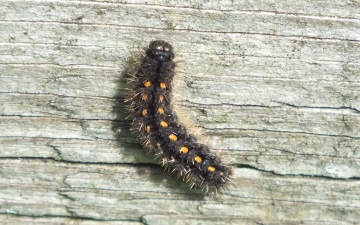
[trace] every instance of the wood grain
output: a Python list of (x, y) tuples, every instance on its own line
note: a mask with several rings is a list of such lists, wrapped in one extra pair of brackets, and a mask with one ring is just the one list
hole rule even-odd
[[(117, 1), (37, 1), (0, 1), (0, 224), (301, 224), (357, 224), (360, 219), (360, 41), (360, 2), (356, 1), (217, 1)], [(188, 120), (201, 127), (208, 144), (234, 166), (233, 183), (224, 194), (216, 197), (204, 196), (200, 190), (188, 190), (187, 185), (162, 169), (151, 156), (146, 155), (134, 135), (130, 133), (123, 102), (126, 95), (123, 76), (129, 66), (128, 59), (155, 39), (163, 39), (173, 44), (178, 65), (173, 99)]]

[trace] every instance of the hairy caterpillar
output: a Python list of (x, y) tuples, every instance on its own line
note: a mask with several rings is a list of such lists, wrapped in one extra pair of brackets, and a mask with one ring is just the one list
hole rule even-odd
[(176, 173), (193, 188), (199, 187), (206, 192), (214, 193), (228, 183), (231, 172), (231, 168), (221, 162), (221, 159), (216, 155), (210, 152), (207, 146), (199, 143), (194, 135), (188, 133), (184, 125), (178, 121), (178, 118), (172, 107), (171, 100), (172, 81), (174, 76), (175, 63), (172, 61), (175, 57), (172, 46), (164, 41), (158, 40), (150, 43), (148, 48), (139, 61), (137, 66), (130, 80), (131, 90), (130, 96), (124, 101), (129, 103), (134, 128), (143, 142), (157, 158), (160, 158), (163, 166)]

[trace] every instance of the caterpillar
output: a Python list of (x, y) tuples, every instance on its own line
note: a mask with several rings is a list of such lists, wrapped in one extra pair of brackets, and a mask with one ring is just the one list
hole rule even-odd
[(190, 184), (190, 188), (200, 188), (207, 193), (215, 193), (229, 182), (232, 171), (231, 167), (225, 165), (217, 155), (212, 153), (206, 145), (199, 143), (197, 139), (194, 135), (189, 133), (185, 126), (179, 121), (178, 117), (173, 109), (171, 101), (172, 81), (175, 74), (175, 63), (173, 60), (175, 56), (172, 45), (162, 40), (151, 41), (143, 56), (140, 57), (128, 83), (130, 92), (129, 97), (125, 99), (131, 112), (133, 129), (138, 135), (142, 142), (156, 158), (160, 159), (160, 164), (170, 171), (176, 173), (186, 182)]

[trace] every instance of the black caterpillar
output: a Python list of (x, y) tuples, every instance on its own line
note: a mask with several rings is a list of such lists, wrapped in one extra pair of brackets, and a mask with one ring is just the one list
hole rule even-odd
[(173, 47), (165, 41), (158, 40), (150, 43), (149, 47), (139, 61), (130, 81), (131, 87), (131, 92), (129, 97), (124, 102), (130, 102), (129, 107), (132, 113), (134, 130), (139, 131), (139, 136), (145, 146), (149, 147), (156, 157), (161, 159), (163, 166), (176, 173), (193, 188), (199, 187), (206, 192), (216, 193), (219, 188), (223, 188), (225, 184), (229, 182), (229, 177), (231, 174), (231, 168), (221, 162), (220, 158), (214, 154), (210, 152), (207, 146), (199, 143), (194, 135), (188, 133), (184, 125), (179, 122), (176, 114), (172, 108), (171, 99), (172, 82), (174, 75), (175, 64), (173, 60), (176, 56), (173, 52)]

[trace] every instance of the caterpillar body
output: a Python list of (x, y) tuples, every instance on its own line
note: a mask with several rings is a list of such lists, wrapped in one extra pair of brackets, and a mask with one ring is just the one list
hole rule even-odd
[(131, 112), (133, 128), (138, 134), (144, 145), (152, 152), (154, 156), (160, 159), (162, 165), (166, 168), (175, 173), (185, 181), (190, 184), (190, 188), (200, 188), (207, 193), (215, 193), (227, 184), (232, 171), (230, 167), (222, 163), (221, 159), (215, 154), (211, 153), (207, 146), (199, 143), (196, 137), (188, 132), (184, 125), (180, 122), (176, 114), (173, 109), (171, 101), (172, 82), (174, 75), (175, 64), (173, 60), (175, 56), (172, 45), (164, 41), (158, 40), (150, 43), (144, 55), (141, 56), (130, 81), (130, 94), (126, 101)]

